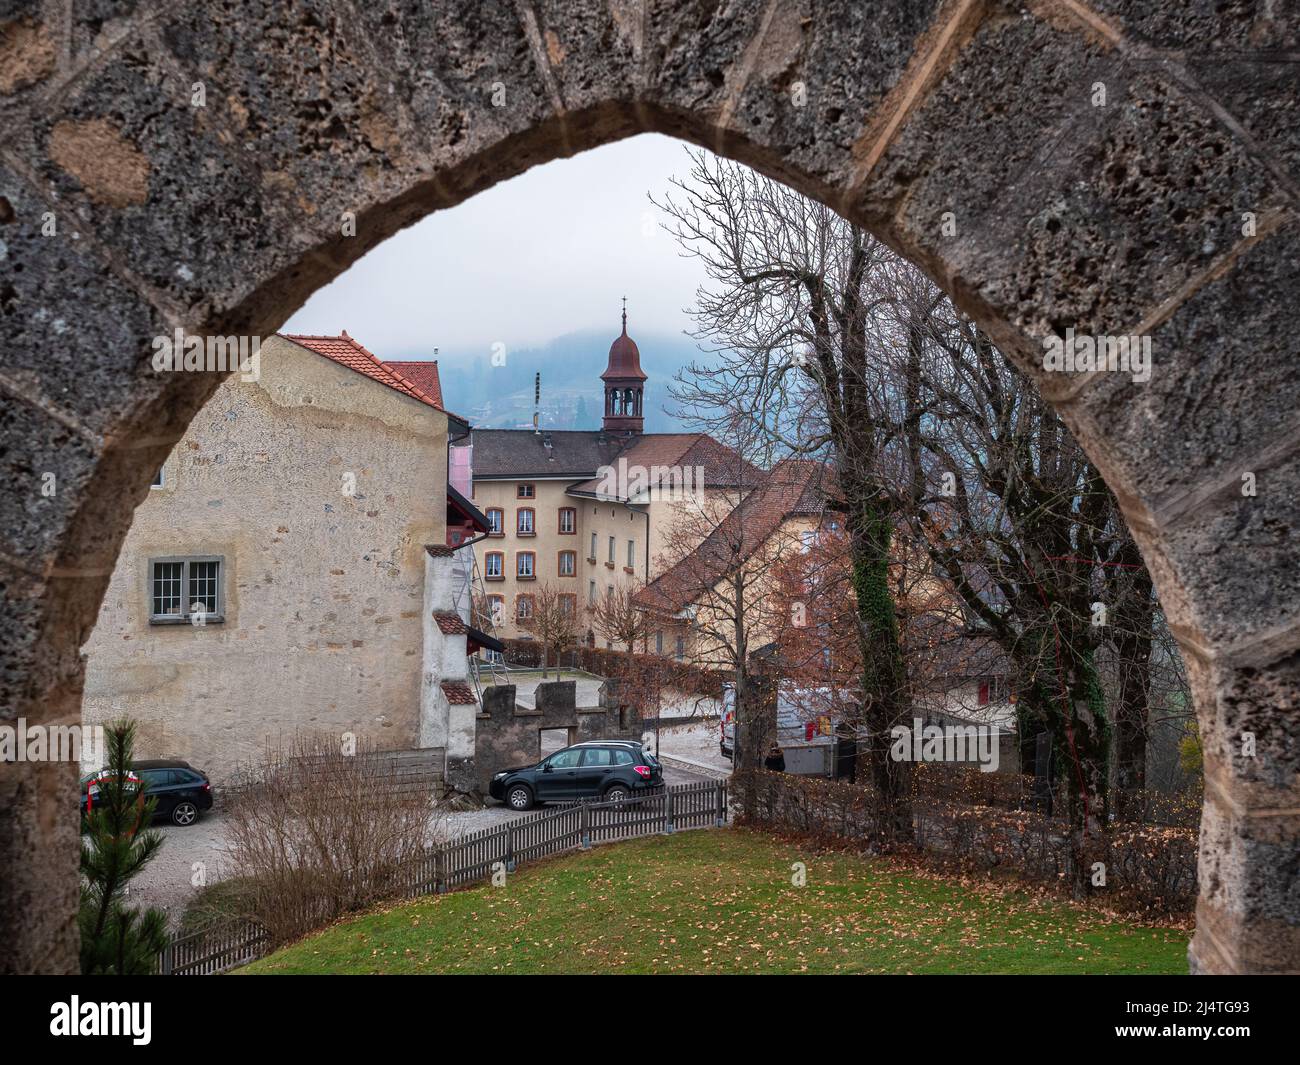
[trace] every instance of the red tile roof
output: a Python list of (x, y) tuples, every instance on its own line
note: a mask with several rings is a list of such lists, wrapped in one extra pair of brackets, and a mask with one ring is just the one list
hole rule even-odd
[(771, 470), (762, 484), (747, 495), (696, 548), (639, 592), (633, 600), (638, 607), (662, 614), (675, 614), (699, 599), (741, 561), (750, 557), (775, 533), (787, 518), (821, 514), (832, 485), (830, 469), (816, 460), (784, 459)]
[(443, 634), (448, 635), (467, 634), (467, 627), (458, 614), (447, 612), (435, 612), (433, 616)]
[(464, 683), (448, 681), (443, 681), (440, 686), (449, 703), (453, 705), (476, 705), (478, 701), (469, 687)]
[[(280, 334), (282, 337), (438, 410), (443, 411), (440, 386), (433, 394), (383, 362), (347, 334), (346, 330), (338, 336), (327, 336)], [(436, 367), (432, 378), (437, 382)]]
[(443, 400), (437, 361), (384, 360), (383, 365), (397, 373), (432, 398), (439, 407), (443, 405)]

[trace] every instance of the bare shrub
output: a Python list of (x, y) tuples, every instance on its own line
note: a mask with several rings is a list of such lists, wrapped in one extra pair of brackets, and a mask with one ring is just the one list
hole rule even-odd
[(233, 793), (228, 817), (231, 852), (237, 875), (246, 881), (245, 904), (279, 944), (348, 913), (401, 894), (428, 846), (445, 836), (445, 825), (434, 819), (435, 795), (390, 753), (362, 745), (352, 755), (341, 752), (337, 739), (299, 734), (280, 749), (268, 750), (264, 764), (241, 775), (247, 782)]

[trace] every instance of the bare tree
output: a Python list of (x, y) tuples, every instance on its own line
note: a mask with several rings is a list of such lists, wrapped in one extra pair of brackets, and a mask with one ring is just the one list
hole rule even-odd
[[(715, 508), (706, 504), (681, 508), (667, 533), (660, 559), (661, 576), (638, 598), (652, 615), (681, 632), (685, 642), (683, 657), (693, 665), (725, 673), (733, 686), (738, 732), (735, 761), (737, 769), (760, 765), (775, 722), (762, 717), (751, 655), (776, 639), (787, 607), (777, 576), (782, 562), (800, 551), (800, 526), (817, 520), (807, 507), (820, 508), (825, 470), (821, 463), (786, 461), (763, 475), (742, 458), (743, 446), (731, 449), (736, 470), (727, 480), (739, 486), (735, 507)], [(726, 444), (745, 443), (733, 434)]]
[(548, 582), (538, 585), (533, 595), (531, 615), (526, 618), (520, 618), (519, 625), (532, 633), (541, 647), (541, 659), (543, 678), (549, 677), (548, 669), (550, 656), (554, 652), (558, 674), (561, 666), (560, 656), (577, 645), (577, 618), (576, 595), (562, 591)]
[(591, 623), (596, 633), (611, 643), (630, 652), (636, 651), (638, 642), (644, 646), (648, 630), (646, 615), (634, 601), (639, 589), (631, 585), (624, 585), (613, 589), (597, 601), (591, 609)]
[(696, 340), (725, 357), (718, 363), (692, 365), (675, 393), (687, 415), (704, 426), (724, 425), (741, 413), (763, 427), (777, 452), (828, 455), (834, 460), (845, 518), (854, 608), (853, 627), (861, 665), (859, 720), (869, 734), (868, 754), (872, 779), (885, 810), (881, 820), (888, 837), (911, 837), (910, 765), (889, 758), (891, 729), (910, 717), (910, 701), (889, 574), (897, 498), (881, 480), (896, 420), (888, 375), (881, 372), (895, 349), (893, 272), (900, 262), (893, 252), (829, 209), (738, 164), (691, 151), (692, 170), (658, 206), (673, 219), (669, 228), (685, 251), (703, 264), (708, 280), (698, 291), (693, 311)]
[[(834, 462), (845, 521), (845, 568), (861, 671), (861, 715), (870, 736), (871, 777), (884, 804), (887, 834), (900, 838), (911, 830), (907, 765), (888, 758), (888, 731), (911, 715), (913, 700), (903, 634), (912, 621), (896, 569), (900, 551), (928, 555), (927, 571), (952, 593), (942, 607), (959, 618), (958, 632), (992, 637), (1014, 664), (1022, 739), (1045, 731), (1067, 779), (1077, 888), (1084, 889), (1086, 844), (1099, 842), (1108, 822), (1109, 758), (1117, 719), (1120, 788), (1140, 787), (1145, 754), (1141, 733), (1151, 704), (1150, 654), (1159, 624), (1146, 572), (1100, 474), (1036, 390), (924, 274), (827, 209), (739, 165), (693, 152), (691, 173), (661, 204), (682, 247), (702, 261), (709, 279), (697, 294), (695, 337), (722, 358), (688, 368), (675, 392), (687, 414), (703, 425), (727, 426), (746, 416), (778, 453), (826, 453)], [(1117, 658), (1113, 678), (1101, 667), (1107, 652)]]

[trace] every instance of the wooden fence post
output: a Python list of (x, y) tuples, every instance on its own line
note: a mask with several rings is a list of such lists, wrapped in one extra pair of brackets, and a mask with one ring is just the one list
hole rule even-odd
[(726, 781), (719, 781), (716, 785), (716, 796), (717, 802), (715, 827), (720, 828), (725, 826), (726, 806)]
[(581, 816), (580, 817), (580, 831), (581, 845), (582, 849), (590, 849), (591, 843), (590, 811), (588, 805), (584, 803), (580, 805)]
[(665, 826), (665, 834), (673, 834), (675, 830), (674, 821), (674, 794), (670, 789), (666, 789)]
[(506, 848), (505, 865), (507, 873), (513, 873), (516, 869), (517, 865), (514, 854), (514, 831), (512, 823), (507, 823), (506, 830)]

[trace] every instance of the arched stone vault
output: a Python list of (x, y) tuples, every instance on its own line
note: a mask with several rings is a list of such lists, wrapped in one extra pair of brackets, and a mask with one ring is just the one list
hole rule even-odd
[[(1207, 754), (1194, 969), (1225, 972), (1300, 970), (1300, 462), (1300, 333), (1294, 322), (1300, 285), (1300, 63), (1300, 15), (1292, 3), (1186, 1), (1178, 6), (1130, 0), (882, 0), (872, 3), (759, 0), (540, 0), (151, 2), (140, 0), (10, 0), (0, 17), (0, 449), (6, 483), (0, 537), (0, 684), (5, 718), (50, 723), (80, 720), (81, 655), (131, 516), (158, 465), (217, 382), (149, 368), (150, 338), (173, 332), (269, 335), (314, 290), (397, 229), (539, 163), (646, 130), (676, 135), (745, 162), (839, 209), (918, 261), (1038, 379), (1122, 500), (1189, 664)], [(76, 967), (77, 847), (73, 766), (19, 764), (0, 769), (0, 969), (59, 971)], [(1040, 338), (1067, 325), (1091, 334), (1151, 333), (1155, 368), (1146, 385), (1119, 374), (1042, 375)], [(1240, 755), (1240, 733), (1257, 735), (1256, 757)], [(356, 237), (340, 237), (342, 213), (356, 213)], [(41, 495), (42, 473), (56, 473), (57, 495)], [(1242, 496), (1243, 474), (1255, 474), (1257, 495)]]

